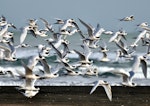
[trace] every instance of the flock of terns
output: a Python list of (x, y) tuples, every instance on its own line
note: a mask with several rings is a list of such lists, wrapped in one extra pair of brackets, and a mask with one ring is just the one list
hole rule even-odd
[[(124, 59), (133, 60), (134, 62), (132, 69), (129, 72), (123, 69), (109, 71), (110, 73), (115, 74), (122, 76), (123, 81), (120, 83), (123, 85), (132, 87), (137, 85), (132, 81), (134, 75), (141, 64), (142, 66), (143, 75), (147, 78), (147, 64), (148, 58), (150, 54), (150, 29), (148, 23), (144, 22), (138, 25), (142, 30), (131, 45), (128, 45), (125, 43), (127, 34), (124, 30), (120, 30), (115, 32), (107, 31), (103, 28), (102, 29), (98, 23), (96, 28), (80, 19), (79, 18), (79, 22), (87, 29), (87, 33), (83, 33), (77, 23), (74, 19), (67, 19), (63, 20), (56, 17), (56, 23), (51, 24), (46, 20), (40, 17), (40, 20), (44, 23), (45, 29), (39, 30), (38, 19), (29, 19), (26, 26), (22, 28), (22, 32), (20, 36), (20, 44), (16, 46), (14, 44), (14, 38), (13, 40), (14, 33), (9, 31), (9, 27), (17, 28), (13, 24), (8, 22), (4, 16), (0, 16), (0, 43), (1, 41), (0, 50), (0, 59), (8, 61), (17, 61), (16, 54), (16, 50), (19, 48), (33, 47), (30, 45), (24, 43), (26, 37), (32, 35), (37, 38), (43, 37), (47, 37), (50, 32), (51, 36), (44, 41), (50, 46), (42, 45), (44, 44), (39, 44), (36, 46), (38, 51), (36, 55), (30, 57), (27, 64), (21, 59), (21, 63), (25, 70), (24, 74), (22, 70), (17, 70), (18, 76), (13, 73), (15, 72), (10, 71), (4, 72), (8, 74), (8, 73), (15, 77), (19, 77), (20, 79), (24, 79), (24, 84), (16, 88), (25, 96), (31, 98), (39, 92), (40, 88), (35, 88), (35, 82), (38, 80), (42, 80), (50, 78), (55, 78), (59, 76), (59, 71), (63, 69), (66, 71), (65, 74), (73, 76), (76, 75), (80, 75), (97, 76), (98, 74), (97, 68), (93, 68), (93, 60), (89, 59), (94, 49), (100, 49), (100, 52), (104, 55), (100, 61), (107, 62), (111, 60), (107, 58), (107, 53), (109, 50), (101, 35), (103, 34), (107, 35), (111, 35), (111, 36), (108, 42), (116, 44), (118, 48), (118, 57), (116, 60), (117, 62), (119, 57)], [(75, 48), (71, 51), (69, 47), (70, 43), (67, 38), (75, 34), (75, 33), (79, 33), (82, 43), (80, 46), (83, 51), (79, 51)], [(108, 97), (111, 102), (112, 100), (112, 93), (110, 84), (108, 82), (101, 80), (96, 81), (90, 93), (91, 95), (99, 85), (103, 86)], [(57, 58), (57, 62), (56, 66), (52, 66), (47, 63), (46, 58), (51, 50), (55, 51)], [(146, 53), (143, 55), (136, 55), (136, 50), (138, 47), (138, 42), (142, 40), (142, 46), (146, 46), (148, 48)], [(66, 56), (70, 53), (74, 53), (78, 55), (79, 59), (75, 64), (71, 64), (69, 58)], [(44, 74), (42, 75), (36, 75), (33, 70), (37, 64), (38, 62), (43, 68), (38, 70)], [(131, 16), (120, 19), (118, 21), (133, 21), (135, 16), (131, 15)], [(54, 29), (53, 25), (59, 25), (58, 31)], [(99, 41), (104, 42), (104, 46), (99, 45)], [(85, 69), (84, 73), (79, 69)], [(61, 47), (62, 50), (60, 50), (60, 45)]]

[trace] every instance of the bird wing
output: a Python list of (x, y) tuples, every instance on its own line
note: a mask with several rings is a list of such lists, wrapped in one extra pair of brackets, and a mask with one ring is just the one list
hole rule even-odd
[(62, 59), (63, 57), (61, 52), (50, 42), (49, 43), (55, 51), (60, 58)]
[(128, 77), (131, 75), (125, 70), (123, 69), (117, 69), (119, 70), (116, 69), (114, 70), (110, 70), (109, 72), (113, 74), (120, 75)]
[(85, 37), (81, 30), (80, 29), (77, 23), (76, 22), (72, 22), (72, 24), (76, 27), (78, 32), (82, 38), (83, 39), (85, 39)]
[(101, 52), (103, 53), (103, 57), (106, 58), (107, 58), (107, 56), (106, 52)]
[(32, 75), (32, 71), (21, 59), (21, 62), (23, 66), (25, 69), (26, 76), (27, 75)]
[(8, 48), (4, 46), (1, 46), (0, 44), (0, 49), (2, 49), (6, 51), (10, 52), (12, 51)]
[(62, 55), (63, 59), (69, 52), (70, 54), (70, 51), (68, 45), (69, 44), (67, 44), (63, 42), (64, 43), (62, 43), (64, 47)]
[(87, 24), (83, 21), (80, 19), (78, 20), (87, 28), (89, 36), (92, 36), (93, 34), (93, 30), (92, 26)]
[(78, 51), (74, 49), (74, 50), (79, 56), (81, 61), (83, 60), (87, 60), (86, 59), (85, 55)]
[(143, 73), (145, 78), (147, 78), (147, 62), (145, 60), (141, 60), (141, 64)]
[(22, 31), (20, 38), (20, 43), (21, 45), (24, 41), (27, 35), (27, 31), (28, 32), (26, 28), (26, 26)]
[(110, 84), (106, 83), (107, 84), (102, 84), (103, 87), (106, 93), (108, 98), (109, 98), (110, 101), (112, 101), (112, 93)]
[(25, 77), (25, 74), (21, 71), (16, 69), (16, 71), (21, 77)]
[(98, 81), (97, 80), (90, 92), (91, 95), (96, 89), (99, 85), (101, 83)]
[(40, 18), (43, 22), (44, 23), (46, 28), (51, 32), (54, 33), (54, 30), (52, 29), (52, 25), (49, 24), (48, 21), (44, 20), (46, 19)]
[(134, 43), (135, 44), (137, 44), (141, 38), (142, 39), (144, 37), (147, 31), (145, 30), (141, 32), (136, 39)]
[(40, 62), (44, 69), (44, 72), (48, 74), (50, 74), (50, 68), (46, 60), (44, 59), (40, 59)]
[(117, 31), (109, 40), (109, 42), (111, 42), (115, 41), (116, 38), (117, 40), (118, 35)]
[(126, 56), (127, 55), (130, 54), (126, 51), (128, 50), (126, 50), (120, 45), (116, 42), (116, 44)]
[(9, 42), (7, 43), (10, 49), (12, 54), (15, 53), (16, 50), (14, 46), (11, 42)]
[(1, 46), (0, 44), (0, 49), (4, 50), (4, 53), (5, 57), (9, 57), (8, 58), (11, 56), (11, 50), (8, 48), (4, 46)]
[(32, 35), (37, 38), (37, 34), (36, 36), (35, 31), (37, 29), (32, 29), (34, 30), (29, 30), (29, 31), (31, 34)]
[(62, 65), (62, 64), (57, 63), (59, 64), (55, 65), (55, 67), (52, 67), (52, 73), (54, 74), (58, 73), (63, 66)]
[(55, 21), (58, 21), (54, 24), (59, 24), (57, 22), (60, 22), (64, 23), (64, 20), (59, 18), (53, 18), (57, 20)]

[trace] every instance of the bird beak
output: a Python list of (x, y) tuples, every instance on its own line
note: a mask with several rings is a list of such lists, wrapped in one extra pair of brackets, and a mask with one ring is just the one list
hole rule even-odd
[(13, 28), (16, 29), (17, 29), (16, 26), (12, 25)]

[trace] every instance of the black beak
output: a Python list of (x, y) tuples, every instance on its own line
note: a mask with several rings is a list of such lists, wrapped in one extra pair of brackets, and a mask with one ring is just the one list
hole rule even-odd
[(16, 26), (12, 25), (13, 28), (16, 29), (17, 29)]

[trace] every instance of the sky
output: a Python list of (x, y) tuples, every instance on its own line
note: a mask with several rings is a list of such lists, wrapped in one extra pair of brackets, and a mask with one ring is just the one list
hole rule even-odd
[[(150, 23), (150, 13), (148, 12), (150, 9), (150, 0), (1, 0), (0, 5), (0, 15), (3, 15), (7, 18), (8, 22), (11, 22), (18, 27), (22, 27), (26, 25), (28, 19), (32, 19), (34, 18), (39, 20), (40, 17), (45, 19), (51, 23), (54, 23), (56, 18), (66, 19), (71, 18), (75, 19), (80, 26), (82, 26), (78, 19), (79, 18), (92, 25), (96, 27), (96, 24), (99, 23), (104, 29), (109, 30), (117, 31), (121, 28), (125, 29), (127, 32), (131, 32), (136, 30), (136, 25), (142, 22), (146, 22)], [(135, 19), (133, 22), (120, 22), (119, 19), (130, 15), (134, 15)]]

